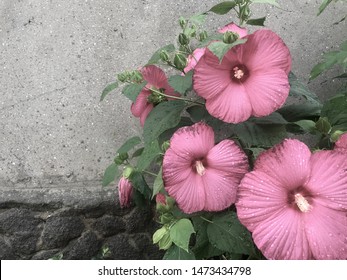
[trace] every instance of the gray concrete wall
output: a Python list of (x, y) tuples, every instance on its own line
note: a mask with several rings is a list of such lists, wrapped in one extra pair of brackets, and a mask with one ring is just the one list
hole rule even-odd
[[(115, 185), (101, 191), (101, 176), (106, 166), (112, 161), (115, 151), (126, 138), (142, 133), (138, 120), (132, 117), (129, 110), (130, 102), (117, 91), (107, 97), (103, 103), (99, 102), (100, 94), (105, 85), (113, 81), (116, 73), (142, 66), (156, 49), (175, 40), (180, 27), (176, 23), (180, 15), (187, 16), (207, 10), (220, 0), (183, 1), (137, 0), (130, 1), (108, 0), (76, 0), (72, 1), (54, 0), (0, 0), (0, 193), (0, 208), (9, 208), (20, 205), (29, 207), (48, 204), (52, 212), (56, 205), (71, 207), (83, 196), (84, 203), (88, 204), (88, 194), (99, 202), (104, 198), (116, 200)], [(293, 60), (293, 70), (299, 78), (307, 81), (310, 70), (323, 52), (336, 48), (347, 36), (346, 23), (332, 24), (347, 14), (347, 5), (340, 2), (328, 8), (319, 18), (316, 14), (321, 0), (293, 1), (278, 0), (282, 9), (260, 5), (256, 6), (255, 17), (268, 16), (266, 25), (282, 37), (292, 52)], [(334, 75), (332, 71), (312, 82), (310, 86), (323, 100), (332, 94), (337, 82), (326, 80)], [(221, 17), (212, 15), (207, 18), (208, 27), (212, 30), (231, 21), (229, 16)], [(85, 207), (77, 203), (77, 208)]]

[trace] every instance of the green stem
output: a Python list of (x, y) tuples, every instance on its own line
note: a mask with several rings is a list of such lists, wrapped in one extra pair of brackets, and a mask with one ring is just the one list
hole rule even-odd
[(157, 174), (144, 170), (142, 171), (145, 173), (151, 175), (155, 177), (157, 177)]
[(200, 216), (201, 219), (208, 222), (213, 224), (213, 222), (207, 219), (202, 216)]

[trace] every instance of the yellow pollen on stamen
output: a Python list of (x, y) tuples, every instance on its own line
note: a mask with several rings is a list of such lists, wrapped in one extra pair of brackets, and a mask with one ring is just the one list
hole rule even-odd
[(305, 213), (309, 211), (311, 208), (311, 206), (305, 198), (299, 193), (298, 193), (294, 195), (296, 205), (297, 205), (300, 210), (300, 211)]
[(205, 168), (202, 162), (200, 161), (196, 161), (195, 164), (196, 170), (199, 175), (202, 176), (205, 174)]
[(234, 77), (238, 79), (240, 79), (244, 76), (244, 72), (240, 69), (238, 67), (234, 67), (233, 69), (234, 73)]

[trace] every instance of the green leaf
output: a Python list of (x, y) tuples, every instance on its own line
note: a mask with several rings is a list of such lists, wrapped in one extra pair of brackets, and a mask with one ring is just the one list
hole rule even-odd
[(185, 102), (181, 100), (176, 100), (172, 101), (169, 101), (161, 103), (154, 107), (154, 108), (149, 114), (145, 122), (144, 127), (144, 139), (145, 145), (147, 145), (155, 140), (165, 131), (171, 128), (176, 126), (180, 120), (180, 116), (185, 106)]
[(324, 0), (320, 6), (319, 9), (319, 11), (317, 15), (318, 17), (332, 1), (333, 0)]
[(175, 245), (173, 245), (168, 249), (163, 258), (163, 260), (195, 260), (195, 257), (193, 253), (191, 252), (187, 252), (181, 248)]
[(117, 150), (117, 154), (121, 154), (126, 153), (132, 149), (137, 145), (141, 143), (141, 141), (140, 137), (136, 136), (130, 138)]
[(334, 129), (334, 130), (338, 130), (347, 131), (347, 96), (345, 95), (338, 95), (328, 100), (323, 106), (321, 114), (321, 117), (325, 117), (327, 118)]
[(255, 118), (251, 118), (250, 121), (251, 121), (258, 124), (268, 125), (275, 124), (284, 125), (288, 123), (282, 116), (282, 115), (277, 112), (276, 112), (264, 117)]
[(314, 121), (310, 120), (301, 120), (294, 122), (290, 123), (286, 126), (286, 130), (289, 132), (297, 134), (300, 134), (308, 132), (309, 133), (314, 133), (316, 130), (316, 124)]
[(192, 88), (192, 81), (193, 71), (189, 71), (185, 76), (177, 75), (171, 76), (168, 80), (169, 83), (171, 87), (173, 87), (175, 91), (181, 93), (181, 94), (185, 94), (186, 92)]
[(160, 60), (160, 53), (164, 50), (169, 53), (174, 52), (175, 50), (175, 46), (172, 44), (170, 44), (160, 48), (155, 52), (147, 63), (146, 65), (149, 65), (158, 63)]
[(255, 159), (264, 151), (266, 150), (262, 148), (247, 148), (248, 151), (249, 149), (252, 153), (254, 159)]
[(347, 66), (347, 49), (346, 51), (343, 47), (338, 51), (334, 51), (326, 53), (323, 56), (323, 62), (319, 63), (313, 67), (311, 71), (309, 80), (312, 80), (318, 76), (323, 72), (327, 70), (336, 64), (340, 64), (343, 68)]
[(307, 102), (303, 104), (296, 104), (288, 105), (277, 110), (288, 122), (293, 122), (298, 121), (304, 119), (315, 119), (319, 117), (321, 111), (322, 105), (318, 104), (319, 103), (314, 104)]
[(327, 117), (322, 117), (317, 121), (315, 126), (317, 130), (321, 132), (322, 134), (327, 135), (330, 133), (332, 128)]
[(145, 170), (152, 162), (161, 152), (161, 150), (160, 148), (157, 140), (153, 140), (152, 142), (147, 143), (141, 155), (138, 160), (137, 164), (137, 168), (142, 171), (143, 170)]
[(251, 19), (247, 20), (247, 22), (246, 23), (250, 25), (259, 26), (264, 26), (264, 25), (266, 18), (267, 17), (261, 17), (263, 18)]
[(295, 97), (299, 97), (299, 98), (303, 97), (304, 98), (309, 102), (315, 104), (321, 104), (316, 94), (308, 90), (307, 86), (298, 80), (294, 73), (290, 72), (289, 75), (290, 90), (289, 95)]
[(219, 215), (215, 215), (212, 220), (212, 223), (208, 223), (207, 230), (208, 237), (212, 245), (221, 250), (225, 250), (229, 252), (238, 254), (255, 255), (255, 247), (253, 243), (251, 235), (248, 231), (239, 221), (235, 212), (228, 212)]
[(102, 92), (100, 99), (100, 101), (103, 101), (107, 94), (109, 93), (118, 87), (118, 82), (113, 82), (115, 83), (112, 83), (106, 86), (105, 88)]
[(164, 186), (162, 175), (162, 167), (161, 167), (159, 172), (156, 178), (155, 179), (153, 185), (152, 198), (153, 200), (154, 196), (160, 192), (160, 190), (162, 190)]
[(229, 44), (227, 44), (223, 42), (212, 42), (212, 43), (208, 45), (208, 49), (212, 51), (213, 54), (217, 56), (220, 61), (221, 61), (226, 53), (233, 47), (240, 44), (244, 44), (247, 40), (248, 39), (239, 39), (234, 42), (235, 43)]
[(124, 95), (133, 102), (135, 102), (137, 97), (143, 88), (146, 84), (146, 82), (142, 82), (144, 83), (136, 84), (131, 84), (127, 85), (123, 88), (122, 93)]
[(280, 142), (287, 136), (286, 131), (284, 125), (266, 125), (258, 124), (249, 121), (235, 125), (235, 131), (239, 139), (248, 147), (254, 146), (259, 147), (270, 147)]
[(116, 164), (115, 163), (111, 163), (106, 169), (103, 176), (102, 182), (102, 186), (106, 186), (108, 185), (115, 180), (115, 178), (118, 172), (118, 168)]
[(170, 229), (170, 236), (173, 243), (184, 250), (188, 253), (189, 253), (189, 242), (191, 234), (195, 232), (194, 228), (190, 220), (185, 218), (177, 221)]
[(342, 74), (333, 78), (333, 79), (337, 78), (340, 79), (347, 78), (347, 73), (343, 73), (345, 74)]
[(144, 147), (142, 147), (138, 149), (133, 153), (132, 158), (134, 158), (140, 156), (141, 156), (142, 152), (143, 154)]
[(224, 1), (226, 2), (222, 2), (212, 7), (209, 11), (215, 13), (219, 15), (223, 15), (227, 13), (236, 6), (236, 5), (235, 1)]
[(277, 2), (277, 0), (251, 0), (252, 3), (256, 3), (269, 4), (277, 7), (281, 7), (280, 6)]
[(189, 20), (192, 23), (198, 25), (200, 25), (204, 23), (206, 19), (206, 13), (201, 13), (203, 14), (197, 14), (190, 17)]
[(151, 191), (149, 187), (144, 178), (142, 173), (138, 171), (134, 170), (131, 174), (129, 178), (134, 188), (140, 192), (146, 199), (150, 199), (151, 197)]

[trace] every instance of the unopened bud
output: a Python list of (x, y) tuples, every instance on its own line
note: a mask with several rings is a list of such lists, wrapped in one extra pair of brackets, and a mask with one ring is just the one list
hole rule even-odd
[(128, 77), (127, 73), (121, 73), (117, 75), (119, 81), (121, 82), (125, 82), (128, 78)]
[(208, 36), (207, 31), (204, 31), (200, 33), (199, 36), (199, 41), (204, 41)]
[(163, 151), (164, 152), (168, 151), (167, 150), (170, 146), (170, 141), (168, 140), (164, 142), (163, 143), (161, 147)]
[(332, 142), (334, 142), (338, 141), (341, 135), (345, 133), (345, 132), (340, 130), (336, 130), (335, 132), (331, 134), (330, 138)]
[(187, 22), (187, 20), (182, 17), (180, 17), (179, 22), (180, 25), (183, 30), (186, 26)]
[(189, 44), (189, 38), (184, 33), (180, 33), (178, 39), (179, 43), (184, 46)]
[(176, 68), (182, 71), (184, 71), (182, 70), (186, 67), (187, 61), (187, 60), (185, 56), (181, 54), (176, 54), (174, 58), (174, 64)]
[(127, 179), (129, 179), (132, 174), (134, 169), (132, 168), (134, 167), (128, 166), (124, 169), (123, 173), (123, 177)]
[(239, 37), (238, 34), (235, 33), (230, 31), (226, 31), (223, 35), (223, 42), (227, 44), (231, 44), (235, 42)]
[(122, 163), (129, 157), (127, 153), (122, 153), (120, 154), (119, 154), (115, 157), (114, 162), (118, 165), (124, 164)]
[(160, 53), (160, 58), (161, 60), (166, 62), (169, 61), (169, 57), (168, 53), (164, 50), (163, 49)]
[(143, 81), (143, 77), (140, 71), (136, 70), (132, 72), (132, 81), (137, 82), (135, 83), (139, 83)]

